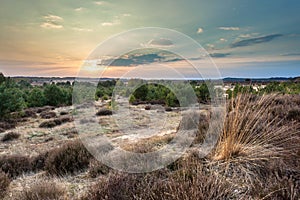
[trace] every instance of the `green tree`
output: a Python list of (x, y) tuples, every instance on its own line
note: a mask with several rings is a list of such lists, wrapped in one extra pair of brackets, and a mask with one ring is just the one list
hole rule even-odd
[(52, 85), (47, 85), (44, 90), (44, 95), (46, 99), (46, 102), (48, 105), (55, 106), (63, 105), (65, 102), (65, 96), (63, 90), (61, 88), (54, 84), (50, 84)]
[(29, 94), (27, 99), (28, 103), (28, 106), (31, 107), (40, 107), (45, 105), (46, 103), (46, 99), (44, 95), (44, 92), (39, 88), (35, 87), (35, 88), (31, 90)]
[(6, 87), (6, 85), (2, 83), (0, 86), (0, 118), (4, 118), (8, 116), (11, 112), (19, 111), (23, 109), (25, 106), (25, 102), (23, 98), (23, 95), (21, 90), (17, 88), (12, 88)]

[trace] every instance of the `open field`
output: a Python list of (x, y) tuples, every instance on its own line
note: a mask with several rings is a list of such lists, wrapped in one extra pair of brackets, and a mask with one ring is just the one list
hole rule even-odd
[[(261, 97), (253, 95), (240, 96), (228, 103), (226, 116), (222, 133), (215, 148), (210, 154), (203, 158), (197, 157), (198, 145), (205, 137), (209, 122), (210, 110), (204, 110), (199, 113), (200, 119), (195, 141), (188, 152), (181, 158), (172, 164), (152, 173), (138, 174), (129, 174), (111, 169), (95, 160), (82, 144), (73, 122), (72, 113), (72, 107), (45, 107), (41, 109), (27, 109), (28, 116), (18, 119), (15, 128), (9, 128), (0, 134), (0, 167), (1, 197), (5, 199), (171, 199), (300, 199), (300, 177), (300, 97), (296, 95), (268, 95)], [(106, 128), (106, 135), (115, 145), (132, 152), (146, 153), (157, 150), (171, 141), (176, 134), (181, 119), (178, 111), (165, 112), (162, 106), (153, 106), (149, 109), (142, 105), (130, 107), (134, 114), (138, 130), (153, 126), (166, 116), (165, 127), (158, 133), (141, 137), (121, 133), (113, 122), (113, 115), (95, 116), (95, 120)], [(96, 108), (103, 111), (106, 103), (99, 103)], [(145, 117), (150, 114), (151, 118)], [(6, 125), (3, 121), (1, 126)]]

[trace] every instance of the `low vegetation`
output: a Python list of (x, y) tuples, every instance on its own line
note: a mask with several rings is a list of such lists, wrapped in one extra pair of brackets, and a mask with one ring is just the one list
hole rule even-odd
[(6, 194), (6, 193), (11, 181), (7, 175), (3, 172), (0, 169), (0, 198), (3, 198)]
[(1, 140), (2, 142), (6, 142), (11, 141), (17, 139), (21, 136), (19, 133), (14, 132), (10, 132), (8, 133), (7, 133), (3, 136)]
[(65, 188), (60, 184), (54, 181), (49, 181), (43, 180), (35, 183), (29, 186), (29, 188), (25, 188), (24, 191), (21, 192), (16, 199), (29, 200), (65, 200), (69, 199), (67, 197)]
[(66, 174), (73, 174), (79, 171), (81, 171), (87, 168), (88, 168), (90, 162), (91, 156), (91, 155), (87, 150), (83, 144), (78, 140), (74, 140), (76, 141), (72, 141), (65, 144), (61, 147), (53, 150), (49, 152), (45, 161), (45, 169), (49, 174), (53, 175), (62, 176)]

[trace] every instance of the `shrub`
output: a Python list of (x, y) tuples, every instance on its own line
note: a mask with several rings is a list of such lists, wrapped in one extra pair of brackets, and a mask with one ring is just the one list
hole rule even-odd
[(6, 133), (1, 140), (3, 142), (5, 142), (17, 139), (21, 136), (20, 135), (19, 133), (12, 132), (8, 132), (10, 133)]
[(45, 164), (45, 168), (49, 174), (56, 175), (73, 174), (78, 171), (83, 170), (89, 166), (89, 162), (91, 157), (91, 155), (80, 141), (76, 140), (68, 143), (59, 148), (53, 150), (49, 152), (48, 156), (46, 159)]
[(151, 106), (147, 105), (146, 107), (145, 105), (145, 110), (150, 110), (151, 108)]
[(60, 115), (66, 115), (70, 113), (66, 111), (62, 111), (61, 110)]
[(3, 131), (15, 128), (16, 124), (14, 122), (10, 121), (3, 121), (1, 122), (0, 123), (0, 129), (4, 130)]
[(89, 176), (93, 178), (95, 178), (99, 176), (100, 175), (105, 175), (109, 173), (110, 169), (109, 167), (103, 164), (97, 160), (93, 159), (93, 161), (92, 159), (89, 165)]
[(46, 119), (48, 119), (56, 117), (56, 113), (55, 112), (51, 112), (45, 111), (41, 113), (40, 114), (41, 118)]
[(37, 109), (37, 113), (47, 112), (48, 111), (53, 110), (56, 108), (53, 106), (46, 106), (38, 108)]
[(60, 185), (53, 181), (48, 181), (42, 180), (44, 181), (38, 181), (38, 182), (31, 185), (29, 189), (25, 189), (18, 197), (18, 199), (27, 200), (66, 200), (67, 198), (66, 192), (64, 188)]
[(176, 199), (191, 200), (221, 199), (229, 199), (232, 191), (229, 185), (224, 181), (218, 179), (214, 176), (207, 176), (200, 173), (191, 178), (187, 178), (183, 176), (178, 176), (164, 169), (155, 172), (144, 174), (134, 174), (118, 173), (114, 172), (110, 173), (108, 177), (100, 178), (98, 182), (91, 188), (83, 199), (84, 200), (109, 199), (112, 200), (141, 199), (157, 199), (172, 200)]
[(41, 123), (39, 126), (41, 128), (52, 128), (58, 125), (57, 124), (55, 121), (51, 120), (50, 121), (46, 121)]
[(63, 117), (52, 120), (47, 121), (43, 122), (38, 126), (41, 128), (52, 128), (59, 125), (69, 122), (72, 122), (73, 120), (73, 118), (71, 117), (66, 117), (68, 116), (64, 117)]
[(48, 156), (49, 152), (46, 152), (42, 153), (35, 157), (31, 159), (31, 166), (33, 171), (35, 171), (44, 170), (45, 166), (45, 162)]
[(113, 114), (111, 110), (103, 108), (104, 109), (99, 110), (96, 114), (98, 116), (103, 116), (112, 115)]
[(0, 170), (0, 198), (3, 198), (4, 197), (9, 186), (11, 181), (5, 173)]
[(29, 172), (31, 169), (30, 159), (29, 158), (25, 156), (15, 155), (5, 155), (0, 157), (0, 170), (8, 174), (9, 177), (14, 178), (26, 172)]
[(172, 110), (172, 108), (170, 107), (166, 107), (165, 110), (167, 112), (171, 112)]

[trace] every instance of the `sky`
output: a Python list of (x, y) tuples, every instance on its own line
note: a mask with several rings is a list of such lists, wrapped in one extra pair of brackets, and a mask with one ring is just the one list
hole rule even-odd
[[(115, 35), (132, 29), (148, 27), (159, 27), (174, 30), (186, 35), (198, 43), (208, 52), (219, 71), (221, 77), (289, 77), (300, 76), (300, 0), (211, 0), (170, 0), (154, 1), (146, 0), (99, 1), (87, 0), (28, 0), (24, 1), (14, 0), (1, 0), (0, 11), (0, 71), (9, 76), (78, 76), (80, 70), (84, 64), (99, 45)], [(141, 65), (151, 65), (161, 62), (180, 67), (184, 71), (183, 59), (176, 59), (170, 54), (159, 51), (141, 51), (143, 52), (127, 53), (118, 57), (100, 57), (102, 64), (108, 64), (112, 59), (116, 59), (111, 65), (110, 72), (122, 73)], [(153, 39), (147, 37), (145, 44), (152, 44), (151, 48), (159, 46), (174, 46), (177, 42), (166, 37), (157, 37), (153, 35)], [(119, 45), (112, 45), (113, 49), (118, 49)], [(142, 58), (141, 62), (135, 61)], [(196, 57), (188, 59), (198, 59)]]

